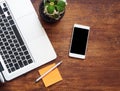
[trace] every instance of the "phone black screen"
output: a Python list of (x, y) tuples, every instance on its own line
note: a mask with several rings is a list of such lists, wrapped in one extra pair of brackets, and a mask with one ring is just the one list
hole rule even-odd
[(86, 46), (87, 42), (88, 34), (89, 30), (80, 28), (74, 27), (74, 29), (72, 41), (71, 48), (70, 52), (73, 53), (78, 54), (85, 55)]

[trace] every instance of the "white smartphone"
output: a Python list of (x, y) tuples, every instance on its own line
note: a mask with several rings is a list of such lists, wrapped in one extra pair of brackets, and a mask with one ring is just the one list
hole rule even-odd
[(78, 58), (85, 59), (87, 46), (88, 39), (89, 35), (90, 27), (88, 26), (78, 24), (74, 24), (72, 36), (70, 48), (69, 52), (69, 56), (72, 57)]

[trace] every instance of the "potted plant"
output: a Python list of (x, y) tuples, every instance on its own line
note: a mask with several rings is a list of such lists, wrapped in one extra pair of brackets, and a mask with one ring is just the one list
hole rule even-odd
[(40, 3), (39, 10), (40, 14), (43, 19), (44, 20), (49, 23), (54, 23), (60, 20), (64, 15), (65, 14), (66, 0), (42, 0), (41, 5)]

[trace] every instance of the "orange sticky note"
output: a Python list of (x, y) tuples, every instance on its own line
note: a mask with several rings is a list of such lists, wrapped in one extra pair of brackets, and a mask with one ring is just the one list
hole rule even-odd
[[(62, 79), (61, 75), (60, 74), (58, 69), (56, 68), (53, 70), (44, 77), (42, 79), (45, 85), (45, 87), (47, 87), (51, 85), (56, 83), (57, 82), (61, 81)], [(54, 64), (52, 64), (46, 67), (39, 70), (39, 74), (41, 75), (48, 71), (48, 70), (54, 66), (55, 66), (55, 62)]]

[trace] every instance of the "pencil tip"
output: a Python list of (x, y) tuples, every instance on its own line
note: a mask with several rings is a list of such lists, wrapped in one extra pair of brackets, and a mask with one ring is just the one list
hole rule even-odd
[(60, 61), (61, 64), (63, 61)]

